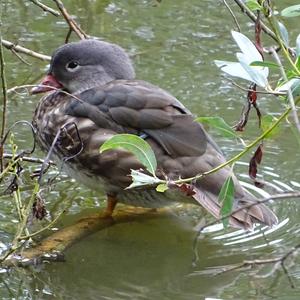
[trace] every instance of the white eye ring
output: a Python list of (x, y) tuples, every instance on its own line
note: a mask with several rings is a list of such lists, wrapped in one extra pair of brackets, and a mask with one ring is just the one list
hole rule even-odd
[(66, 68), (69, 72), (73, 72), (77, 70), (80, 66), (78, 62), (76, 61), (71, 61), (66, 64)]

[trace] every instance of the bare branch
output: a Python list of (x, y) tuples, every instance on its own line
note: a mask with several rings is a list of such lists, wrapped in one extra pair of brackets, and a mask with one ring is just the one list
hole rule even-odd
[(30, 66), (31, 64), (28, 62), (20, 55), (13, 49), (11, 49), (11, 51), (19, 60), (25, 64)]
[(225, 5), (232, 17), (236, 25), (239, 32), (241, 32), (241, 29), (237, 19), (232, 10), (228, 4), (226, 0), (223, 0), (224, 5)]
[(274, 264), (274, 266), (271, 272), (272, 273), (278, 269), (278, 267), (281, 267), (284, 273), (287, 277), (290, 284), (291, 288), (295, 288), (295, 285), (286, 266), (285, 267), (285, 262), (289, 257), (293, 255), (299, 250), (300, 246), (300, 244), (298, 244), (285, 254), (279, 257), (267, 259), (266, 259), (245, 260), (241, 263), (228, 268), (226, 268), (215, 275), (220, 275), (229, 272), (240, 269), (249, 267), (251, 268), (255, 266), (261, 265)]
[[(7, 86), (5, 72), (5, 66), (3, 50), (1, 40), (2, 42), (2, 36), (0, 31), (0, 62), (1, 74), (2, 92), (3, 96), (2, 115), (2, 121), (1, 128), (0, 139), (2, 142), (5, 133), (7, 117), (7, 104), (8, 100), (7, 95)], [(1, 173), (3, 169), (3, 154), (4, 150), (3, 148), (4, 146), (1, 141), (0, 148), (0, 169)]]
[[(74, 20), (67, 11), (64, 6), (61, 0), (53, 0), (56, 4), (61, 13), (65, 19), (71, 30), (75, 32), (80, 39), (84, 39), (88, 38), (88, 36), (80, 27)], [(69, 32), (68, 35), (69, 37)]]
[(37, 52), (31, 50), (27, 48), (17, 45), (16, 45), (9, 41), (5, 40), (2, 39), (1, 42), (2, 45), (6, 48), (10, 50), (14, 50), (16, 52), (25, 54), (32, 57), (40, 59), (44, 61), (50, 61), (51, 59), (51, 57), (47, 55), (41, 54)]
[(57, 17), (61, 15), (60, 14), (57, 10), (55, 10), (49, 7), (37, 0), (30, 0), (31, 2), (41, 8), (43, 11), (48, 12), (53, 15)]
[[(110, 227), (119, 224), (141, 220), (161, 218), (172, 216), (172, 212), (182, 209), (180, 207), (176, 208), (161, 208), (156, 211), (150, 209), (126, 206), (115, 210), (113, 217), (107, 217), (105, 211), (81, 219), (77, 222), (54, 233), (42, 240), (39, 244), (32, 248), (26, 249), (20, 253), (21, 259), (18, 259), (17, 255), (11, 256), (10, 254), (14, 253), (17, 249), (9, 249), (8, 255), (5, 255), (5, 260), (1, 259), (3, 261), (2, 266), (6, 267), (17, 266), (26, 266), (51, 260), (58, 261), (62, 256), (64, 251), (81, 239), (86, 237), (93, 233)], [(18, 236), (27, 238), (31, 235)]]
[[(21, 159), (23, 161), (35, 163), (44, 163), (44, 160), (39, 158), (24, 156), (22, 156)], [(4, 158), (11, 159), (14, 157), (13, 155), (8, 153), (4, 153), (3, 156)], [(56, 165), (55, 164), (53, 161), (50, 160), (49, 159), (48, 164), (52, 165)]]

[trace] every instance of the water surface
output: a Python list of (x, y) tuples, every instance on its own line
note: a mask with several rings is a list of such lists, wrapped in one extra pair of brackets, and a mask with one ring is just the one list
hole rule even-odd
[[(194, 227), (202, 218), (198, 209), (183, 211), (177, 216), (118, 225), (92, 235), (78, 243), (66, 252), (66, 261), (27, 269), (15, 269), (1, 274), (0, 291), (1, 298), (36, 299), (200, 299), (208, 298), (231, 299), (298, 299), (300, 290), (290, 288), (287, 276), (280, 270), (269, 275), (270, 266), (261, 269), (233, 271), (216, 276), (224, 268), (244, 260), (277, 257), (290, 249), (299, 242), (299, 201), (294, 200), (275, 202), (271, 206), (278, 214), (280, 221), (277, 227), (256, 229), (248, 234), (242, 231), (224, 231), (218, 226), (211, 227), (200, 236), (197, 248), (199, 259), (194, 265), (193, 241), (196, 233)], [(230, 31), (234, 26), (232, 19), (220, 1), (197, 1), (163, 0), (161, 5), (152, 0), (144, 1), (64, 1), (65, 5), (89, 34), (120, 44), (133, 56), (138, 78), (150, 81), (169, 91), (198, 116), (221, 116), (232, 125), (239, 117), (245, 98), (244, 92), (235, 88), (220, 73), (213, 63), (214, 59), (234, 59), (234, 54), (237, 50), (232, 41)], [(2, 32), (4, 38), (49, 55), (57, 47), (63, 43), (67, 32), (67, 25), (61, 20), (43, 12), (29, 2), (9, 0), (2, 4), (3, 27)], [(286, 191), (299, 190), (300, 184), (299, 156), (298, 145), (287, 126), (277, 138), (266, 142), (263, 163), (259, 173), (270, 186), (263, 191), (253, 188), (247, 174), (249, 154), (234, 169), (245, 186), (261, 196)], [(61, 174), (58, 183), (45, 193), (48, 207), (53, 214), (59, 205), (67, 199), (74, 199), (72, 206), (57, 226), (62, 227), (105, 206), (104, 195), (95, 194)], [(9, 86), (35, 83), (47, 69), (47, 64), (29, 57), (24, 57), (31, 65), (24, 64), (6, 50), (7, 78)], [(5, 249), (11, 238), (17, 217), (12, 197), (1, 197), (0, 208), (1, 225), (0, 238), (0, 247)], [(9, 99), (9, 124), (21, 119), (30, 121), (39, 97), (14, 96)], [(242, 150), (242, 145), (236, 141), (226, 139), (210, 131), (228, 158)], [(283, 110), (280, 100), (263, 96), (258, 102), (263, 113), (277, 113)], [(27, 147), (32, 140), (28, 129), (20, 126), (14, 131), (20, 147)], [(250, 141), (258, 134), (257, 121), (253, 112), (244, 136), (245, 141)], [(296, 286), (299, 286), (300, 271), (297, 257), (294, 265), (290, 267), (290, 275)], [(238, 16), (244, 31), (249, 37), (253, 37), (253, 26), (239, 14)], [(290, 5), (294, 1), (280, 1), (280, 8)], [(295, 18), (288, 23), (289, 28), (297, 28)], [(44, 157), (38, 151), (37, 156)], [(298, 34), (295, 29), (293, 36)]]

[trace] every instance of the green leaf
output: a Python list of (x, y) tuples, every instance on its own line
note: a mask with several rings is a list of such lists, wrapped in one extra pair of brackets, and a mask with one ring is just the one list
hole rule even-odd
[(296, 98), (300, 96), (300, 79), (298, 78), (294, 78), (291, 88), (291, 91), (294, 98)]
[(287, 30), (283, 23), (279, 22), (278, 23), (278, 28), (282, 39), (286, 47), (290, 46), (289, 45), (289, 35)]
[(197, 122), (206, 123), (210, 126), (216, 129), (222, 136), (227, 137), (232, 137), (236, 138), (239, 137), (237, 133), (225, 122), (223, 118), (219, 117), (198, 117), (196, 120)]
[(283, 92), (287, 92), (289, 88), (290, 89), (294, 98), (296, 98), (300, 96), (300, 78), (295, 77), (276, 88), (275, 91)]
[(265, 67), (274, 68), (278, 68), (281, 67), (277, 64), (269, 61), (254, 61), (249, 65), (252, 66), (258, 66)]
[(125, 189), (129, 189), (142, 186), (147, 186), (160, 184), (162, 182), (159, 178), (148, 175), (137, 170), (131, 170), (131, 174), (130, 175), (132, 178), (132, 183)]
[(262, 6), (255, 0), (246, 0), (246, 5), (249, 9), (253, 11), (258, 10), (262, 10)]
[(295, 64), (298, 70), (300, 71), (300, 56), (298, 56), (296, 60)]
[(299, 34), (296, 39), (296, 53), (299, 59), (300, 53), (300, 34)]
[(259, 69), (259, 67), (250, 67), (245, 56), (241, 55), (238, 53), (236, 54), (238, 58), (240, 63), (245, 70), (249, 75), (254, 83), (255, 83), (259, 86), (265, 88), (268, 84), (268, 77), (269, 73), (268, 72), (268, 68), (263, 68)]
[[(234, 183), (232, 177), (233, 176), (229, 176), (224, 183), (219, 194), (218, 199), (222, 206), (220, 211), (221, 217), (223, 217), (231, 213), (232, 211), (234, 199)], [(222, 222), (225, 229), (228, 226), (229, 222), (229, 218), (225, 218)]]
[(136, 135), (128, 134), (117, 134), (101, 145), (100, 149), (100, 153), (101, 153), (107, 150), (118, 148), (122, 148), (127, 150), (136, 156), (138, 160), (142, 163), (151, 174), (154, 175), (157, 167), (157, 163), (155, 155), (152, 149), (148, 143), (144, 140)]
[(238, 77), (255, 83), (259, 86), (264, 88), (268, 85), (268, 81), (269, 69), (264, 67), (250, 67), (249, 63), (253, 61), (262, 61), (262, 57), (260, 53), (255, 46), (252, 41), (248, 39), (248, 37), (240, 33), (241, 32), (232, 31), (232, 36), (239, 48), (240, 48), (241, 52), (236, 53), (237, 58), (239, 62), (235, 62), (216, 60), (214, 61), (217, 66), (224, 72), (232, 76)]
[[(264, 115), (261, 119), (261, 127), (263, 131), (264, 132), (270, 128), (277, 120), (278, 119), (271, 115)], [(278, 127), (277, 125), (271, 132), (267, 134), (265, 138), (272, 138), (279, 133), (280, 129), (279, 125)]]
[(253, 81), (249, 74), (247, 73), (240, 63), (236, 62), (232, 62), (219, 60), (216, 60), (214, 61), (217, 67), (218, 67), (224, 72), (232, 76), (233, 76), (247, 80), (251, 82)]
[(160, 184), (156, 187), (156, 191), (158, 192), (162, 192), (162, 193), (166, 191), (167, 189), (168, 191), (168, 185), (166, 183), (162, 183)]
[(286, 17), (295, 17), (300, 15), (300, 4), (296, 5), (290, 6), (286, 8), (281, 11), (281, 16)]

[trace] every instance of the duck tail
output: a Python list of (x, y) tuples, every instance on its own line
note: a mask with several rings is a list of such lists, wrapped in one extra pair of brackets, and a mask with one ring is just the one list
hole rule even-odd
[[(266, 224), (264, 225), (272, 226), (278, 223), (277, 216), (264, 204), (259, 202), (259, 200), (250, 194), (245, 191), (243, 198), (235, 200), (234, 211), (237, 211), (229, 217), (229, 223), (231, 227), (238, 228), (242, 228), (250, 231), (255, 223)], [(218, 201), (218, 196), (208, 192), (204, 192), (198, 188), (194, 188), (195, 193), (193, 196), (194, 200), (199, 204), (217, 219), (222, 218), (220, 213), (221, 207)]]

